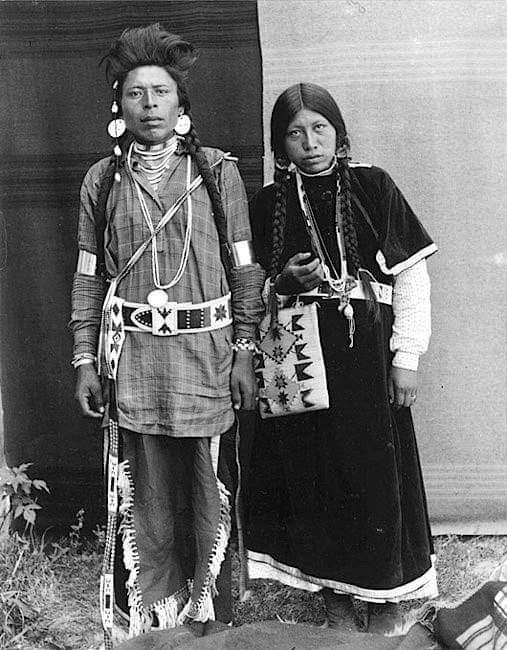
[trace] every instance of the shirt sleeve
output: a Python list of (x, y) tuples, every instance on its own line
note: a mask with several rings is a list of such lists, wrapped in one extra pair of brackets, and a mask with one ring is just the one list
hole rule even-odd
[(427, 350), (431, 333), (430, 279), (427, 270), (426, 261), (423, 259), (402, 271), (394, 277), (393, 298), (393, 306), (394, 320), (390, 342), (390, 348), (394, 355), (392, 366), (417, 371), (419, 356)]
[[(74, 340), (73, 350), (74, 356), (84, 353), (96, 354), (101, 320), (102, 303), (106, 292), (106, 284), (103, 277), (76, 272), (73, 279), (71, 298), (71, 318), (69, 324)], [(97, 254), (97, 247), (93, 209), (94, 204), (97, 198), (100, 182), (99, 165), (94, 165), (87, 173), (81, 186), (77, 240), (79, 250)]]
[[(262, 289), (266, 273), (256, 261), (249, 264), (233, 267), (229, 278), (231, 286), (233, 319), (235, 338), (247, 338), (252, 340), (256, 337), (258, 325), (265, 311), (262, 296)], [(236, 165), (233, 161), (223, 160), (220, 181), (220, 189), (226, 217), (229, 242), (251, 241), (252, 237), (249, 219), (247, 198), (245, 188)]]
[(385, 220), (385, 236), (377, 253), (376, 259), (382, 272), (387, 275), (396, 275), (437, 251), (437, 247), (412, 210), (402, 193), (397, 187), (389, 175), (384, 171), (380, 191), (380, 209)]
[(246, 192), (243, 181), (240, 175), (238, 167), (234, 161), (226, 159), (222, 162), (220, 176), (220, 191), (226, 216), (229, 239), (231, 242), (238, 241), (251, 240), (251, 232), (248, 211), (248, 204)]

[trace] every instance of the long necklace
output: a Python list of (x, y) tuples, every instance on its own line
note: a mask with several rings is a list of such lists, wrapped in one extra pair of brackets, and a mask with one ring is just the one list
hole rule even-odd
[[(178, 268), (174, 276), (168, 283), (164, 284), (161, 282), (157, 248), (157, 243), (155, 227), (151, 215), (149, 211), (140, 185), (133, 175), (132, 170), (131, 158), (134, 143), (132, 143), (127, 154), (127, 162), (136, 190), (144, 220), (152, 236), (151, 250), (152, 264), (152, 274), (154, 285), (160, 290), (164, 290), (173, 287), (181, 278), (185, 270), (188, 260), (190, 249), (192, 226), (192, 221), (193, 213), (190, 192), (187, 199), (187, 221), (186, 225), (183, 249)], [(190, 190), (191, 182), (191, 156), (187, 154), (186, 185), (187, 191)]]
[(296, 167), (296, 183), (299, 201), (307, 231), (316, 255), (320, 259), (325, 278), (330, 288), (330, 296), (336, 296), (339, 300), (338, 308), (348, 320), (350, 347), (352, 347), (355, 330), (354, 311), (350, 301), (350, 293), (357, 283), (355, 279), (348, 275), (346, 251), (341, 224), (341, 215), (338, 204), (340, 193), (340, 178), (337, 174), (335, 225), (337, 243), (341, 265), (339, 274), (326, 247), (316, 220), (309, 200), (304, 188), (302, 176)]

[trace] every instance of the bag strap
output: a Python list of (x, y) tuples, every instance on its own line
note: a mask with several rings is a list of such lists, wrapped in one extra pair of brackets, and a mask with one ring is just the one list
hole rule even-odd
[[(95, 224), (95, 231), (97, 246), (97, 274), (106, 278), (107, 274), (105, 262), (105, 231), (107, 226), (106, 211), (107, 201), (114, 182), (115, 165), (112, 158), (101, 180), (96, 204), (93, 207), (93, 212)], [(228, 240), (226, 224), (212, 211), (213, 217), (219, 240), (220, 253), (221, 261), (228, 279), (230, 282), (231, 271), (233, 264), (231, 247)], [(211, 165), (212, 168), (223, 162), (229, 154), (225, 153), (215, 164)], [(221, 200), (220, 188), (216, 182), (216, 188)]]
[[(227, 229), (227, 225), (225, 219), (220, 219), (219, 215), (216, 214), (215, 210), (212, 210), (212, 214), (218, 236), (219, 242), (220, 257), (227, 278), (230, 285), (231, 276), (231, 272), (233, 265), (233, 260), (231, 248), (228, 238)], [(212, 169), (227, 159), (231, 159), (230, 152), (226, 152), (220, 159), (209, 167)], [(219, 185), (213, 177), (214, 185), (220, 200), (222, 203), (222, 198)], [(210, 191), (207, 186), (208, 194), (210, 196)]]
[(95, 231), (97, 247), (96, 256), (97, 254), (97, 275), (106, 277), (107, 273), (105, 263), (105, 250), (104, 246), (105, 232), (107, 226), (106, 213), (106, 205), (114, 180), (115, 165), (112, 158), (101, 180), (96, 204), (93, 207), (93, 212), (95, 224)]
[(351, 196), (352, 200), (360, 212), (363, 218), (366, 222), (370, 228), (378, 243), (380, 243), (380, 239), (379, 234), (377, 230), (374, 226), (372, 222), (370, 217), (367, 212), (359, 198), (355, 192), (351, 192)]

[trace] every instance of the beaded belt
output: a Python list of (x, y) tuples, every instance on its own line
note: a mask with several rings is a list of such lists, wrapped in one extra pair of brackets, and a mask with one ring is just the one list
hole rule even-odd
[(154, 307), (147, 304), (132, 303), (126, 301), (122, 303), (122, 312), (125, 331), (145, 331), (157, 336), (173, 336), (179, 333), (194, 333), (214, 330), (228, 326), (232, 323), (231, 308), (231, 298), (230, 293), (225, 296), (198, 304), (187, 303), (167, 302), (162, 307)]
[[(377, 282), (371, 282), (370, 285), (375, 295), (378, 302), (385, 304), (392, 305), (392, 287), (393, 286)], [(327, 282), (323, 282), (319, 286), (308, 292), (299, 294), (299, 298), (310, 297), (319, 297), (325, 299), (336, 299), (340, 296), (334, 295)], [(360, 282), (351, 291), (349, 295), (350, 299), (355, 300), (367, 300), (368, 296)]]

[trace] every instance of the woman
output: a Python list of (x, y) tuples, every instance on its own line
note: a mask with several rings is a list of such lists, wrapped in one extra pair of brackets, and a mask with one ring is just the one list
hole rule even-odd
[(314, 591), (323, 590), (330, 625), (353, 628), (352, 597), (368, 601), (369, 632), (390, 633), (401, 623), (400, 601), (436, 595), (436, 580), (431, 558), (433, 552), (420, 467), (410, 408), (416, 400), (418, 358), (426, 349), (429, 337), (429, 282), (424, 259), (437, 249), (388, 174), (380, 168), (348, 162), (349, 142), (341, 113), (328, 91), (314, 84), (303, 83), (289, 87), (276, 101), (271, 118), (271, 144), (275, 158), (274, 183), (262, 189), (253, 201), (251, 213), (255, 252), (271, 278), (272, 288), (286, 302), (296, 294), (302, 302), (317, 302), (321, 343), (328, 384), (330, 409), (261, 420), (256, 436), (250, 476), (248, 538), (250, 577), (278, 579), (286, 584)]
[[(108, 528), (101, 601), (107, 644), (111, 642), (113, 572), (116, 578), (117, 605), (130, 620), (130, 635), (192, 621), (204, 623), (216, 616), (225, 622), (231, 621), (230, 584), (216, 585), (228, 542), (230, 502), (220, 450), (220, 437), (234, 428), (234, 409), (255, 407), (255, 383), (252, 364), (253, 337), (262, 307), (260, 291), (265, 274), (249, 254), (251, 238), (245, 191), (235, 163), (219, 149), (202, 148), (192, 123), (185, 76), (196, 58), (192, 45), (156, 25), (124, 31), (105, 57), (107, 77), (113, 88), (112, 119), (108, 132), (116, 141), (113, 160), (101, 159), (86, 174), (81, 191), (78, 238), (79, 258), (73, 288), (72, 328), (74, 335), (73, 365), (77, 371), (76, 397), (85, 416), (103, 418), (109, 429)], [(121, 547), (115, 558), (114, 543), (119, 524)], [(217, 585), (222, 593), (221, 603), (213, 602)]]

